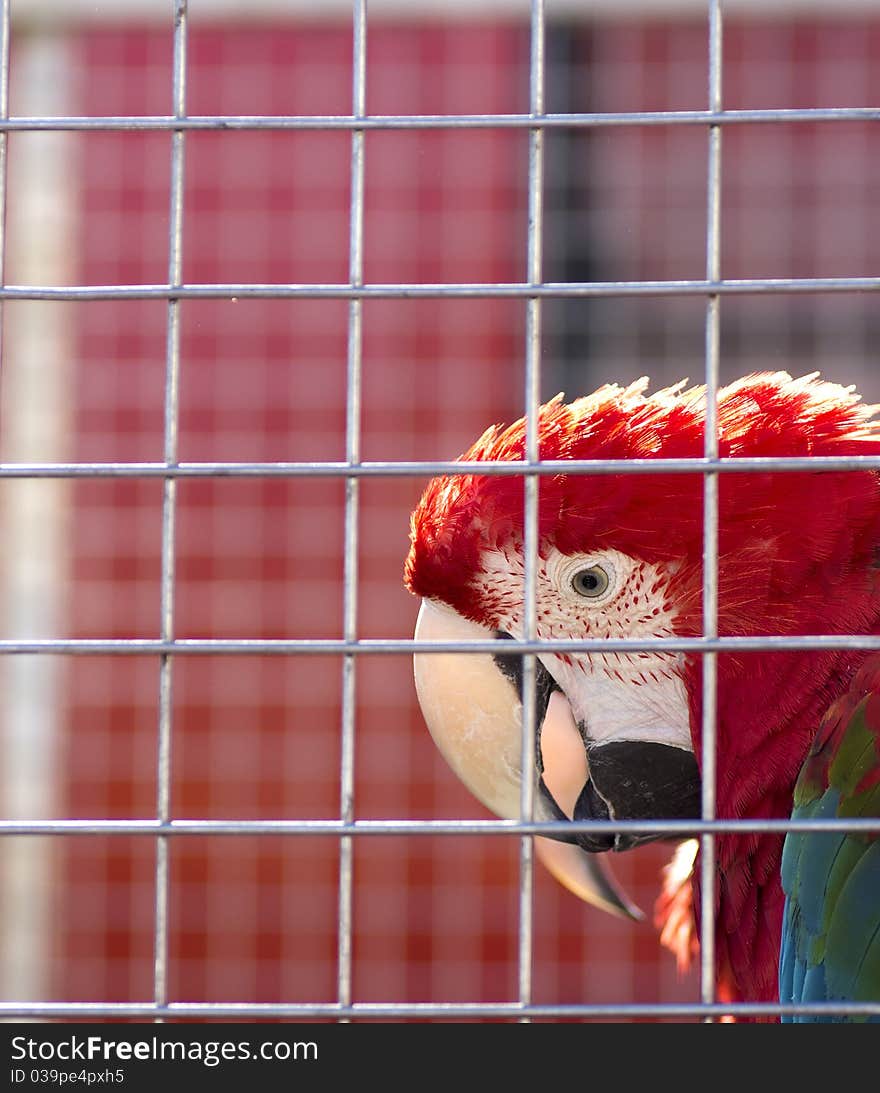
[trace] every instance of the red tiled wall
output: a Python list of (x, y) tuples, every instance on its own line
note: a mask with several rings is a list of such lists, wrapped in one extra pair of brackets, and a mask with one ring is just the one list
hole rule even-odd
[[(880, 236), (877, 210), (880, 151), (870, 120), (726, 124), (722, 130), (721, 270), (723, 278), (858, 277), (875, 275)], [(589, 179), (584, 213), (562, 229), (588, 237), (596, 276), (606, 280), (703, 279), (706, 269), (707, 144), (704, 125), (602, 127), (576, 146), (574, 171)], [(722, 103), (729, 110), (814, 109), (872, 106), (880, 94), (880, 21), (830, 13), (821, 21), (726, 19), (724, 30)], [(748, 371), (781, 368), (800, 374), (818, 369), (829, 379), (857, 384), (868, 402), (880, 397), (876, 365), (877, 313), (869, 295), (841, 293), (727, 296), (723, 301), (721, 375), (726, 382)], [(708, 105), (708, 33), (705, 21), (597, 22), (573, 81), (579, 101), (595, 111), (703, 111)], [(698, 381), (703, 369), (705, 307), (702, 298), (603, 299), (583, 311), (594, 358), (576, 392), (606, 380), (650, 375), (659, 386), (687, 376)], [(549, 109), (556, 109), (551, 81)]]

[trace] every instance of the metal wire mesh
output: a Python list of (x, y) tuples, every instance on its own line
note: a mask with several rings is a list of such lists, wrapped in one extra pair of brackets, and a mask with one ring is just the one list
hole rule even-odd
[[(524, 113), (370, 115), (367, 110), (367, 0), (353, 0), (352, 113), (304, 116), (192, 115), (187, 112), (187, 2), (172, 0), (173, 112), (169, 116), (8, 117), (10, 6), (3, 0), (0, 46), (0, 188), (4, 184), (7, 135), (16, 132), (164, 132), (172, 138), (166, 284), (8, 285), (3, 279), (1, 301), (158, 301), (165, 305), (164, 458), (160, 461), (7, 462), (0, 465), (0, 480), (157, 480), (162, 482), (160, 621), (158, 638), (15, 638), (0, 641), (0, 655), (151, 657), (159, 663), (155, 816), (148, 819), (7, 820), (0, 822), (3, 836), (130, 836), (155, 844), (152, 1002), (1, 1002), (0, 1017), (301, 1018), (676, 1018), (789, 1013), (793, 1007), (716, 1003), (714, 973), (714, 837), (728, 831), (779, 832), (806, 827), (781, 821), (720, 821), (715, 819), (715, 659), (718, 651), (775, 649), (880, 648), (880, 638), (857, 635), (739, 638), (717, 636), (717, 510), (719, 475), (769, 468), (779, 472), (880, 468), (880, 458), (719, 459), (713, 399), (719, 385), (722, 299), (729, 297), (869, 292), (880, 290), (880, 277), (860, 276), (724, 279), (721, 264), (722, 134), (732, 126), (879, 121), (880, 109), (723, 109), (721, 0), (708, 0), (708, 100), (706, 110), (549, 113), (545, 111), (546, 17), (543, 0), (530, 2), (529, 109)], [(533, 779), (524, 778), (520, 821), (359, 820), (354, 809), (357, 673), (360, 657), (410, 655), (420, 647), (410, 640), (359, 637), (359, 492), (364, 480), (471, 473), (475, 466), (439, 460), (364, 461), (361, 452), (361, 404), (364, 303), (418, 299), (520, 300), (525, 308), (524, 386), (522, 404), (530, 422), (524, 463), (479, 464), (480, 474), (524, 474), (526, 638), (516, 646), (524, 655), (523, 769), (534, 764), (534, 656), (541, 651), (641, 651), (661, 648), (700, 653), (703, 659), (703, 821), (592, 825), (701, 836), (702, 890), (700, 1003), (546, 1005), (533, 1000), (534, 885), (531, 835), (549, 832), (554, 825), (532, 823)], [(704, 474), (704, 537), (703, 636), (690, 639), (540, 642), (535, 638), (538, 480), (563, 468), (573, 474)], [(339, 844), (336, 1000), (322, 1003), (217, 1003), (169, 1000), (169, 908), (173, 844), (181, 838), (243, 836), (322, 836)], [(353, 877), (355, 840), (376, 836), (520, 836), (516, 1000), (493, 1003), (357, 1003), (352, 985)], [(342, 658), (338, 818), (298, 820), (175, 819), (172, 809), (174, 714), (172, 678), (182, 657), (318, 656), (331, 654)], [(653, 298), (705, 299), (706, 446), (703, 459), (538, 463), (536, 420), (541, 391), (543, 306), (547, 300)], [(175, 610), (178, 488), (186, 480), (342, 479), (345, 486), (342, 639), (197, 639), (179, 636)], [(345, 453), (337, 460), (180, 461), (181, 305), (189, 300), (346, 300), (347, 314)], [(348, 280), (340, 283), (187, 283), (184, 279), (184, 148), (192, 133), (230, 131), (339, 131), (350, 134)], [(526, 277), (523, 282), (447, 283), (368, 283), (364, 263), (365, 133), (417, 130), (516, 129), (528, 135)], [(546, 282), (544, 275), (545, 137), (553, 131), (636, 128), (699, 127), (708, 133), (706, 269), (704, 279)], [(880, 820), (813, 823), (815, 830), (878, 830)], [(880, 1005), (801, 1006), (801, 1012), (877, 1013)], [(445, 643), (437, 651), (492, 651), (488, 645)]]

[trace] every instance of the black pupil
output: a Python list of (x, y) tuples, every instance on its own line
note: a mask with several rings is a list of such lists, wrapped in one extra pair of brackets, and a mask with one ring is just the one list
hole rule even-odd
[(603, 572), (594, 568), (579, 572), (576, 576), (573, 583), (576, 590), (582, 594), (588, 596), (599, 595), (603, 593), (607, 585), (607, 581)]

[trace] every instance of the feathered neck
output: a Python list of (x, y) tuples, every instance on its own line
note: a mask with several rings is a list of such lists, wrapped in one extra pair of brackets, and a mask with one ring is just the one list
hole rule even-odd
[[(786, 819), (791, 815), (794, 785), (820, 723), (831, 703), (845, 692), (869, 652), (831, 651), (805, 654), (753, 653), (734, 658), (729, 654), (719, 654), (717, 816), (721, 818)], [(781, 859), (784, 835), (720, 834), (716, 841), (716, 955), (719, 996), (722, 1001), (776, 1001), (778, 997), (778, 968), (784, 898), (781, 886)], [(680, 966), (686, 967), (698, 949), (700, 892), (698, 868), (690, 879), (670, 873), (654, 914), (665, 945), (675, 953)], [(698, 676), (694, 677), (691, 698), (693, 722), (699, 726)], [(880, 633), (880, 618), (875, 617), (873, 625), (859, 632)]]

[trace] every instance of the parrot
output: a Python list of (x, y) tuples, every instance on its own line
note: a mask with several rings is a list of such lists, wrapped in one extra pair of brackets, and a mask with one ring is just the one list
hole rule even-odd
[[(555, 821), (554, 840), (539, 838), (537, 852), (553, 874), (582, 898), (621, 915), (638, 916), (600, 855), (628, 851), (661, 836), (580, 826), (568, 834), (562, 821), (701, 819), (703, 655), (657, 645), (646, 651), (539, 651), (534, 660), (534, 821)], [(505, 819), (521, 819), (523, 661), (504, 642), (526, 638), (523, 475), (479, 474), (471, 468), (430, 479), (412, 515), (403, 583), (420, 601), (413, 661), (417, 696), (428, 730), (455, 774), (488, 810)], [(764, 1020), (880, 1020), (880, 1012), (798, 1014), (797, 1003), (880, 1002), (880, 824), (846, 832), (725, 830), (716, 834), (713, 890), (716, 999), (770, 1004)], [(732, 650), (717, 652), (716, 743), (716, 816), (728, 820), (880, 817), (880, 653), (851, 645), (845, 648)], [(538, 476), (534, 635), (540, 640), (698, 637), (703, 634), (704, 475), (695, 473), (554, 473)], [(773, 470), (771, 465), (718, 474), (717, 632), (719, 636), (880, 635), (880, 474), (870, 463), (863, 468)], [(811, 375), (764, 372), (747, 375), (715, 391), (715, 423), (720, 458), (880, 455), (880, 420), (855, 389)], [(625, 385), (610, 383), (568, 403), (561, 394), (538, 408), (536, 432), (539, 460), (701, 459), (705, 453), (706, 387), (683, 381), (652, 393), (647, 378)], [(679, 839), (654, 910), (661, 941), (685, 968), (698, 952), (702, 898), (697, 839)], [(527, 421), (491, 426), (459, 459), (467, 463), (525, 460)], [(498, 643), (498, 652), (430, 652), (431, 641)]]

